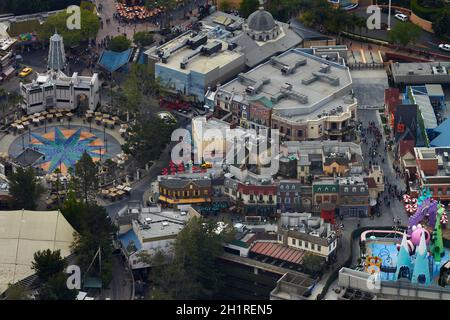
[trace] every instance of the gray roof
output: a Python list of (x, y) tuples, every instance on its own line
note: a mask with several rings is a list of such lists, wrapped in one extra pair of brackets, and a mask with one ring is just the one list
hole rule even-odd
[(245, 33), (241, 33), (230, 41), (235, 43), (242, 48), (246, 55), (246, 65), (251, 68), (256, 66), (270, 57), (274, 55), (279, 54), (297, 46), (303, 42), (303, 39), (290, 29), (288, 25), (284, 23), (278, 22), (282, 32), (280, 36), (274, 40), (258, 43)]
[(271, 14), (269, 12), (265, 11), (263, 7), (261, 7), (256, 11), (251, 14), (250, 15), (247, 20), (247, 24), (250, 29), (257, 31), (269, 31), (276, 27), (275, 21)]
[(28, 167), (34, 165), (40, 158), (44, 156), (44, 154), (29, 148), (27, 148), (15, 158), (15, 162), (21, 166), (24, 167)]
[[(300, 123), (305, 122), (309, 119), (320, 118), (328, 114), (337, 114), (343, 112), (348, 112), (348, 108), (355, 104), (355, 100), (350, 95), (352, 87), (352, 81), (349, 69), (345, 66), (306, 53), (297, 49), (291, 49), (268, 62), (260, 65), (235, 79), (221, 86), (216, 95), (219, 99), (223, 95), (234, 93), (233, 100), (240, 96), (245, 96), (247, 100), (264, 97), (273, 103), (274, 116), (288, 118), (291, 122)], [(248, 82), (241, 79), (265, 80), (254, 93), (247, 94)], [(280, 64), (290, 67), (293, 71), (287, 74), (281, 71)], [(290, 95), (279, 94), (283, 91), (283, 86), (289, 86)], [(267, 53), (262, 46), (254, 49), (259, 54)]]
[[(245, 53), (246, 58), (245, 61), (246, 66), (252, 68), (263, 62), (272, 56), (286, 51), (297, 46), (303, 42), (302, 37), (292, 30), (290, 28), (288, 24), (273, 20), (275, 25), (276, 22), (280, 29), (280, 33), (276, 39), (264, 42), (253, 40), (247, 33), (240, 30), (234, 30), (232, 38), (225, 38), (228, 42), (237, 44), (240, 48), (241, 52)], [(214, 21), (221, 16), (234, 20), (240, 19), (238, 17), (219, 11), (214, 12), (214, 13), (202, 20), (202, 23), (211, 27), (224, 27)], [(256, 31), (250, 25), (251, 14), (247, 20), (248, 27)], [(262, 26), (255, 26), (256, 28), (260, 28)], [(266, 15), (263, 19), (267, 19)], [(258, 11), (253, 13), (254, 14), (260, 11)], [(255, 19), (255, 24), (257, 23)]]
[(199, 187), (210, 187), (211, 185), (211, 180), (209, 179), (182, 179), (176, 178), (172, 179), (160, 180), (160, 185), (167, 188), (176, 189), (183, 189), (187, 184), (192, 183), (198, 186)]

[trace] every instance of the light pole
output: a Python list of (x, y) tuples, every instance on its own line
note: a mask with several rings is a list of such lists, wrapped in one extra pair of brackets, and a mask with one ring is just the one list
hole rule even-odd
[(389, 6), (388, 11), (389, 9), (388, 16), (388, 25), (387, 30), (390, 31), (391, 29), (391, 1), (393, 0), (389, 0)]

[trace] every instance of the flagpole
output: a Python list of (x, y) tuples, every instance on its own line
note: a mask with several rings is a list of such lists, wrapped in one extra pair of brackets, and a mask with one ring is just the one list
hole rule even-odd
[(388, 21), (388, 25), (387, 30), (390, 31), (391, 29), (391, 1), (393, 0), (389, 0), (389, 6)]

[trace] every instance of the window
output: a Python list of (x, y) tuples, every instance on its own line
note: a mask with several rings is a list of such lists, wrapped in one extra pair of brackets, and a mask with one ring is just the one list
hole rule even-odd
[(315, 250), (315, 245), (313, 242), (311, 245), (311, 250)]
[(273, 200), (273, 196), (271, 195), (269, 195), (269, 202), (272, 202)]
[(355, 187), (353, 187), (352, 190), (352, 192), (357, 192), (357, 188)]
[(253, 201), (254, 200), (254, 196), (252, 195), (249, 196), (250, 201)]
[(348, 192), (349, 191), (348, 187), (345, 187), (344, 190), (344, 192)]
[(295, 238), (294, 240), (292, 237), (292, 245), (296, 246), (296, 242), (297, 242)]
[(300, 239), (299, 242), (298, 246), (301, 247), (302, 245), (302, 241)]
[(322, 201), (322, 197), (321, 196), (317, 196), (316, 199), (316, 203), (320, 204)]
[(360, 192), (365, 192), (365, 188), (363, 187), (361, 187), (360, 190)]
[(308, 248), (308, 245), (309, 243), (305, 241), (305, 243), (304, 247), (307, 248)]
[(290, 204), (290, 199), (291, 198), (287, 197), (286, 196), (285, 201), (286, 204)]
[(303, 134), (302, 130), (298, 130), (297, 132), (297, 136), (300, 137), (304, 136), (303, 135)]
[(321, 251), (321, 246), (319, 245), (318, 244), (317, 249), (320, 253)]
[(286, 133), (289, 137), (291, 134), (291, 129), (289, 128), (286, 129)]

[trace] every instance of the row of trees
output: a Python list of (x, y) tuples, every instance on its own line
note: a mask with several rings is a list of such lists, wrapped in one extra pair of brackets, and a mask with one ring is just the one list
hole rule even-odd
[(6, 126), (7, 124), (7, 115), (17, 110), (17, 106), (21, 104), (23, 101), (23, 96), (16, 92), (9, 92), (3, 88), (0, 88), (0, 104), (1, 116), (3, 119), (3, 125)]
[(41, 26), (38, 31), (38, 35), (41, 40), (47, 40), (56, 31), (63, 36), (65, 45), (69, 47), (75, 46), (84, 41), (92, 39), (95, 39), (96, 36), (100, 27), (100, 21), (96, 14), (88, 7), (81, 8), (81, 16), (80, 29), (75, 29), (69, 30), (67, 27), (67, 22), (70, 18), (72, 14), (65, 11), (55, 15), (50, 16)]
[(59, 10), (63, 9), (71, 5), (80, 5), (80, 0), (40, 0), (36, 1), (22, 0), (2, 0), (0, 3), (0, 13), (11, 13), (17, 15), (31, 14), (35, 13)]
[[(131, 45), (131, 41), (127, 37), (123, 35), (119, 35), (111, 39), (108, 45), (108, 49), (112, 51), (118, 52), (122, 52), (128, 49)], [(133, 37), (133, 42), (140, 47), (144, 47), (149, 45), (154, 42), (154, 38), (152, 33), (145, 31), (141, 31), (135, 33)]]

